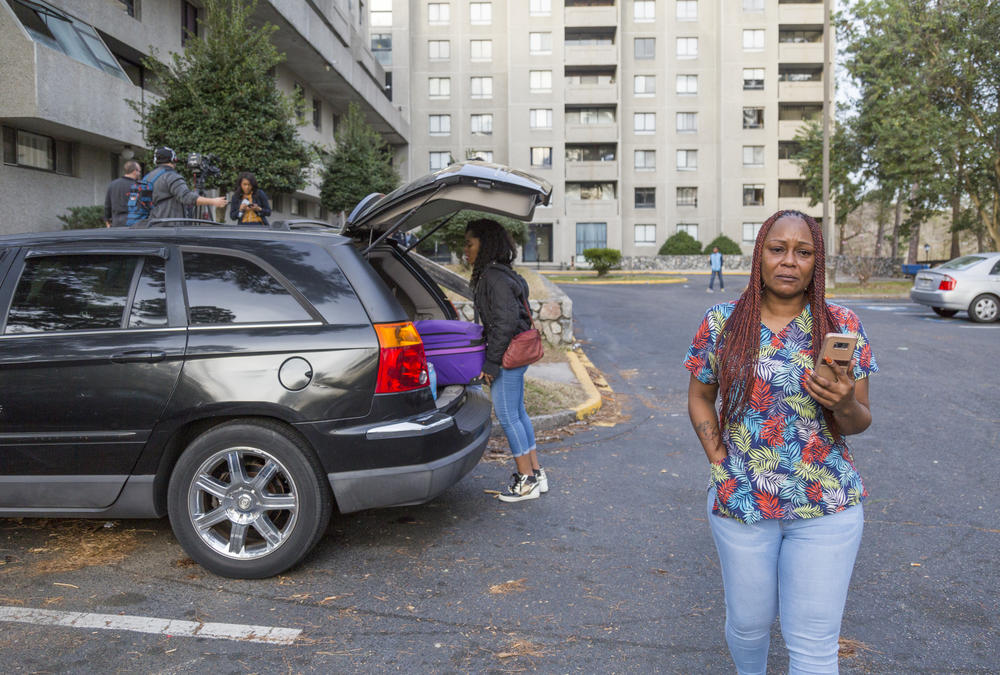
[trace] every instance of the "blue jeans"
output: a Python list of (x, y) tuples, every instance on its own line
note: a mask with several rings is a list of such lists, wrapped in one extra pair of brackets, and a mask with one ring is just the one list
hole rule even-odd
[(525, 407), (524, 388), (524, 376), (528, 365), (512, 369), (501, 368), (490, 388), (495, 412), (508, 440), (512, 455), (516, 457), (526, 454), (536, 447), (533, 427)]
[(712, 270), (711, 274), (710, 283), (710, 289), (713, 288), (714, 282), (717, 276), (719, 281), (720, 286), (720, 290), (724, 289), (724, 284), (721, 270)]
[(789, 653), (789, 675), (838, 672), (838, 638), (850, 579), (863, 528), (863, 509), (860, 504), (835, 514), (800, 520), (764, 520), (751, 526), (711, 513), (716, 491), (711, 489), (708, 496), (708, 517), (722, 568), (726, 605), (725, 635), (739, 675), (765, 674), (771, 626), (780, 613), (782, 634)]

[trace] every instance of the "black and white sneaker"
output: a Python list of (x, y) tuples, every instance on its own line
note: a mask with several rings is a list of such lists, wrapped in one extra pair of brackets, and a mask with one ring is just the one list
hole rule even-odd
[(549, 488), (548, 484), (547, 475), (543, 468), (538, 468), (540, 469), (534, 471), (534, 476), (538, 484), (539, 488), (539, 492), (543, 494), (548, 492)]
[(497, 496), (501, 501), (508, 502), (516, 502), (524, 500), (535, 499), (539, 497), (539, 484), (534, 475), (524, 475), (517, 473), (513, 473), (513, 483), (502, 493)]

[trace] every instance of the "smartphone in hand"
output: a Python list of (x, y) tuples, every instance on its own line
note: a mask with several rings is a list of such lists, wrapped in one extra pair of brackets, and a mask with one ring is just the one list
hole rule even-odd
[(827, 357), (836, 364), (847, 368), (853, 356), (859, 339), (855, 335), (843, 333), (827, 333), (824, 338), (822, 346), (815, 364), (815, 373), (831, 381), (836, 381), (838, 378), (835, 372), (826, 362)]

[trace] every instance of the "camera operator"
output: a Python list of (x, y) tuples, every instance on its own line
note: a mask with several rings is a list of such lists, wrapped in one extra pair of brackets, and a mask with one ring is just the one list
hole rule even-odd
[(156, 168), (147, 175), (147, 180), (152, 173), (163, 169), (167, 170), (160, 180), (156, 181), (153, 190), (150, 220), (162, 218), (186, 218), (189, 207), (198, 206), (211, 206), (221, 208), (227, 206), (228, 200), (224, 197), (207, 197), (199, 195), (197, 190), (190, 190), (182, 175), (176, 172), (177, 155), (170, 147), (159, 147), (154, 154)]

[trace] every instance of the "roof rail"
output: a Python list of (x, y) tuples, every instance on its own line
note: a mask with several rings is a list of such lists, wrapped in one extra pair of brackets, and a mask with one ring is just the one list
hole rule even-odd
[(158, 227), (169, 227), (185, 225), (198, 226), (233, 227), (240, 224), (231, 224), (210, 220), (190, 218), (159, 218), (139, 222), (134, 225), (132, 229), (140, 229)]
[(326, 221), (306, 219), (299, 219), (295, 220), (276, 220), (271, 222), (271, 229), (293, 230), (294, 229), (314, 229), (319, 228), (332, 230), (339, 234), (343, 228), (339, 225), (333, 225)]

